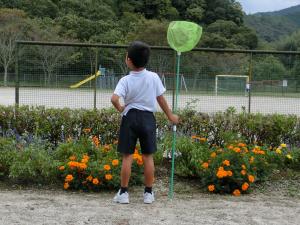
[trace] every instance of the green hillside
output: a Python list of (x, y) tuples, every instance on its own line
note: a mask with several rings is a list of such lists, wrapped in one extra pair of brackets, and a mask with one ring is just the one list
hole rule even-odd
[(245, 16), (244, 20), (246, 25), (256, 30), (258, 37), (268, 42), (272, 42), (278, 40), (284, 36), (290, 35), (294, 32), (300, 29), (300, 5), (296, 6), (285, 9), (279, 11), (263, 13), (258, 13), (251, 15)]

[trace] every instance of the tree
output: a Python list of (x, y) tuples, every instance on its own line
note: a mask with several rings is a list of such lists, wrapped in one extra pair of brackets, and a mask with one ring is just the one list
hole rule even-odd
[(15, 41), (23, 38), (26, 36), (25, 34), (28, 29), (28, 25), (26, 21), (26, 17), (25, 13), (21, 10), (13, 9), (9, 9), (3, 8), (5, 9), (0, 9), (0, 26), (1, 24), (0, 31), (0, 63), (4, 69), (4, 86), (7, 86), (8, 74), (8, 70), (11, 65), (15, 62), (16, 42)]

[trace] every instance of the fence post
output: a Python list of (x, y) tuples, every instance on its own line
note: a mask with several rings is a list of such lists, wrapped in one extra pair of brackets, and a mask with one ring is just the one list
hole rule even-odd
[(94, 110), (98, 109), (97, 108), (96, 103), (97, 103), (96, 99), (97, 101), (97, 79), (98, 63), (98, 48), (96, 48), (96, 52), (94, 53), (96, 53), (95, 62), (95, 69), (94, 73), (95, 71), (94, 76), (95, 76), (94, 83)]
[(20, 43), (16, 42), (16, 54), (15, 58), (16, 62), (15, 63), (15, 110), (16, 108), (16, 111), (19, 106), (19, 44)]
[(251, 86), (252, 78), (252, 70), (253, 64), (252, 66), (253, 60), (253, 54), (251, 51), (250, 56), (249, 71), (249, 92), (248, 97), (249, 95), (248, 104), (248, 112), (250, 115), (251, 111), (251, 98), (252, 86), (251, 88), (252, 84)]

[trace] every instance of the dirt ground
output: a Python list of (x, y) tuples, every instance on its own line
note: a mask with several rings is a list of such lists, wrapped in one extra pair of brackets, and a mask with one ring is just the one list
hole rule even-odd
[(114, 224), (118, 225), (139, 224), (168, 224), (172, 225), (193, 224), (205, 224), (228, 225), (247, 224), (254, 225), (259, 224), (263, 225), (274, 224), (287, 225), (300, 224), (300, 180), (297, 179), (292, 181), (286, 182), (282, 180), (270, 183), (265, 183), (263, 187), (256, 188), (252, 193), (238, 197), (224, 195), (208, 194), (193, 184), (176, 182), (174, 200), (168, 200), (168, 186), (163, 182), (158, 180), (155, 185), (156, 195), (156, 201), (151, 205), (146, 205), (143, 203), (142, 194), (143, 187), (135, 187), (130, 189), (130, 204), (126, 205), (120, 205), (111, 202), (115, 192), (95, 193), (69, 192), (54, 188), (22, 188), (15, 186), (4, 185), (0, 183), (0, 225), (21, 224), (58, 224), (62, 225), (81, 224)]

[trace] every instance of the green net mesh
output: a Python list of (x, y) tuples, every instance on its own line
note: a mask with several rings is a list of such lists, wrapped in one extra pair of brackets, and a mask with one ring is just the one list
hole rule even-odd
[(168, 42), (171, 47), (172, 48), (178, 52), (186, 52), (191, 50), (196, 46), (200, 39), (202, 34), (202, 27), (194, 23), (185, 21), (174, 21), (169, 24), (167, 35)]

